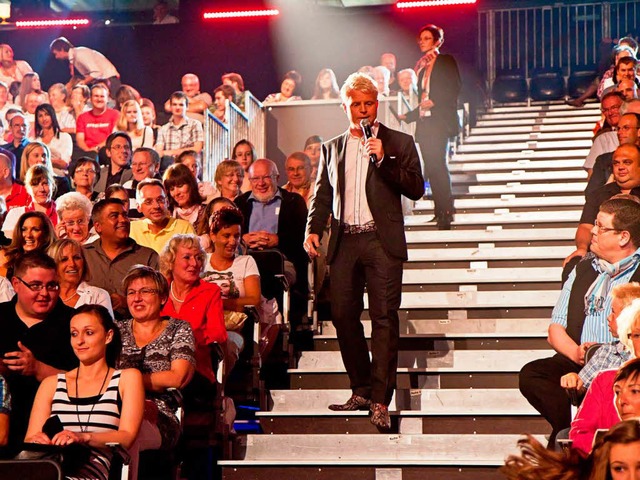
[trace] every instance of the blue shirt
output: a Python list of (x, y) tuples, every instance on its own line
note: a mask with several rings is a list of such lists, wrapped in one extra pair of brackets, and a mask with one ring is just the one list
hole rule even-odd
[[(603, 309), (594, 313), (589, 314), (585, 318), (584, 324), (581, 335), (581, 343), (589, 342), (606, 343), (610, 343), (615, 340), (609, 331), (607, 323), (607, 318), (611, 311), (612, 297), (607, 295)], [(559, 299), (552, 312), (551, 323), (560, 325), (566, 329), (567, 325), (567, 316), (569, 300), (572, 287), (576, 277), (576, 270), (574, 268), (564, 285)], [(628, 283), (638, 267), (630, 268), (622, 274), (609, 282), (609, 293), (614, 286)], [(633, 255), (640, 254), (640, 247), (639, 249)], [(598, 258), (594, 258), (593, 262), (597, 262)]]
[(578, 375), (583, 382), (585, 388), (589, 388), (594, 378), (603, 370), (616, 369), (620, 367), (625, 362), (631, 358), (631, 353), (625, 349), (624, 345), (619, 340), (609, 344), (605, 344), (600, 347), (586, 365), (581, 370)]
[(282, 196), (279, 190), (277, 190), (275, 195), (272, 199), (265, 203), (260, 202), (254, 195), (253, 193), (250, 194), (249, 199), (252, 203), (252, 209), (249, 224), (249, 232), (264, 231), (275, 234), (278, 234), (278, 219), (282, 200)]

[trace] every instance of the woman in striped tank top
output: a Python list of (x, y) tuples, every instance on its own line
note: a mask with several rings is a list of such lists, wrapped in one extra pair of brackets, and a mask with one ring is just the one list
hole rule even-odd
[[(134, 369), (115, 370), (114, 366), (121, 347), (119, 333), (106, 307), (95, 305), (83, 305), (77, 311), (70, 323), (72, 348), (79, 360), (79, 368), (46, 378), (41, 384), (35, 398), (25, 442), (64, 446), (75, 443), (84, 445), (88, 448), (87, 462), (73, 467), (73, 471), (64, 471), (66, 478), (79, 479), (108, 479), (111, 457), (105, 444), (117, 441), (126, 449), (131, 447), (137, 435), (142, 420), (144, 400), (144, 389), (140, 372)], [(43, 431), (43, 426), (48, 419), (56, 415), (64, 428), (50, 439)]]

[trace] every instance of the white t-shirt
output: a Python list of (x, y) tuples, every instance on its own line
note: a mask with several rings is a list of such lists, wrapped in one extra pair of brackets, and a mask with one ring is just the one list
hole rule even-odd
[[(59, 132), (59, 139), (55, 135), (48, 144), (47, 144), (51, 152), (51, 160), (60, 159), (70, 163), (73, 150), (73, 142), (70, 134), (65, 132)], [(60, 169), (55, 166), (54, 171), (55, 175), (60, 176), (66, 175), (66, 169)], [(40, 136), (36, 139), (46, 144)]]
[(598, 156), (605, 153), (612, 152), (619, 146), (618, 138), (616, 132), (612, 131), (603, 133), (596, 137), (583, 165), (583, 169), (589, 169), (593, 167)]
[(236, 256), (232, 265), (229, 269), (222, 271), (215, 271), (210, 264), (211, 254), (207, 254), (203, 276), (203, 280), (211, 283), (215, 283), (220, 287), (223, 299), (232, 298), (240, 298), (246, 295), (244, 283), (244, 278), (254, 275), (260, 276), (257, 265), (253, 257), (246, 255)]

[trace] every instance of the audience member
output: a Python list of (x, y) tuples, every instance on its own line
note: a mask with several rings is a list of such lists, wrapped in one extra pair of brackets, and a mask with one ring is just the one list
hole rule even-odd
[(72, 134), (74, 134), (76, 130), (76, 124), (74, 115), (68, 105), (68, 93), (64, 84), (60, 83), (54, 83), (48, 90), (49, 101), (55, 112), (55, 114), (60, 131)]
[(235, 90), (230, 85), (221, 85), (214, 90), (214, 95), (213, 104), (208, 108), (220, 122), (227, 123), (226, 114), (226, 104), (227, 100), (231, 103), (235, 103)]
[(25, 108), (27, 104), (26, 98), (28, 94), (35, 92), (36, 94), (40, 94), (44, 93), (46, 100), (44, 101), (48, 101), (48, 95), (42, 91), (41, 83), (39, 75), (35, 72), (29, 72), (25, 74), (20, 86), (18, 97), (14, 99), (14, 103), (19, 106), (26, 110)]
[(21, 113), (13, 116), (9, 122), (9, 127), (12, 138), (10, 142), (1, 146), (4, 149), (13, 153), (16, 159), (15, 171), (17, 172), (21, 171), (21, 167), (20, 163), (24, 149), (29, 142), (26, 135), (28, 126), (25, 117)]
[(390, 74), (389, 85), (392, 85), (396, 80), (396, 70), (397, 62), (395, 54), (391, 53), (383, 53), (380, 58), (380, 65), (386, 67)]
[(153, 9), (153, 25), (162, 25), (179, 23), (178, 18), (170, 14), (170, 8), (168, 2), (164, 0), (159, 0), (156, 4)]
[(99, 238), (93, 242), (83, 246), (88, 267), (92, 274), (92, 284), (109, 292), (114, 312), (118, 317), (123, 318), (127, 313), (127, 305), (122, 280), (133, 265), (142, 264), (158, 269), (158, 254), (151, 249), (137, 244), (130, 236), (130, 221), (124, 204), (119, 199), (111, 198), (97, 202), (93, 207), (92, 218), (94, 228)]
[(95, 50), (85, 47), (76, 47), (64, 37), (58, 37), (50, 43), (50, 50), (57, 60), (65, 60), (69, 62), (70, 67), (71, 77), (77, 76), (81, 77), (80, 83), (86, 85), (92, 85), (99, 81), (105, 85), (114, 99), (116, 94), (121, 85), (120, 76), (114, 65), (101, 53)]
[(104, 193), (104, 199), (108, 199), (113, 198), (120, 200), (123, 204), (128, 212), (131, 212), (131, 207), (129, 193), (126, 188), (118, 184), (115, 184), (108, 186)]
[(312, 135), (306, 139), (304, 147), (304, 153), (310, 158), (311, 164), (311, 174), (310, 176), (312, 184), (316, 185), (315, 184), (316, 181), (321, 152), (321, 145), (323, 141), (322, 137), (316, 135)]
[(169, 101), (172, 115), (170, 121), (161, 127), (158, 133), (158, 139), (155, 148), (161, 156), (168, 156), (174, 158), (186, 150), (194, 150), (201, 153), (204, 142), (204, 135), (202, 125), (199, 121), (187, 117), (187, 110), (189, 103), (189, 99), (185, 93), (179, 91), (173, 93), (170, 97)]
[(2, 230), (7, 238), (12, 238), (15, 226), (23, 213), (37, 211), (44, 213), (55, 227), (58, 222), (58, 218), (55, 203), (53, 200), (53, 196), (55, 189), (55, 183), (52, 172), (44, 165), (35, 165), (29, 168), (25, 177), (25, 185), (30, 198), (29, 203), (23, 207), (17, 207), (9, 211), (2, 226)]
[(339, 99), (340, 97), (339, 89), (335, 73), (331, 68), (323, 68), (317, 75), (315, 82), (312, 100), (316, 100)]
[(100, 170), (100, 167), (96, 159), (91, 157), (81, 157), (71, 164), (69, 172), (76, 192), (81, 194), (93, 203), (97, 202), (100, 192), (94, 191), (94, 186), (96, 182), (96, 176)]
[(0, 124), (5, 130), (9, 126), (5, 116), (7, 112), (10, 108), (16, 108), (16, 105), (12, 103), (9, 97), (8, 85), (0, 80)]
[(63, 176), (67, 175), (70, 162), (73, 150), (73, 143), (70, 133), (62, 132), (58, 122), (56, 113), (52, 105), (45, 103), (38, 106), (35, 111), (36, 118), (35, 123), (35, 132), (36, 140), (40, 141), (45, 144), (49, 148), (51, 155), (51, 161), (55, 175), (59, 176)]
[(135, 88), (130, 85), (122, 84), (116, 93), (115, 98), (115, 103), (114, 108), (120, 112), (124, 103), (130, 100), (135, 101), (139, 106), (142, 98), (140, 93)]
[(155, 107), (152, 101), (144, 97), (141, 101), (141, 111), (144, 125), (151, 128), (153, 133), (153, 145), (157, 144), (157, 139), (158, 133), (160, 126), (156, 124), (156, 112)]
[(603, 186), (593, 191), (586, 196), (586, 200), (575, 236), (576, 250), (565, 259), (564, 265), (569, 264), (574, 257), (583, 257), (588, 251), (598, 211), (602, 203), (616, 195), (623, 194), (640, 195), (640, 150), (636, 145), (625, 144), (618, 147), (613, 154), (612, 166), (614, 181)]
[(249, 178), (249, 173), (248, 171), (250, 166), (257, 158), (257, 154), (255, 148), (252, 143), (245, 139), (242, 139), (236, 143), (232, 151), (231, 160), (237, 161), (242, 167), (245, 172), (240, 191), (243, 193), (251, 191), (252, 187)]
[[(187, 99), (186, 110), (186, 116), (191, 119), (199, 121), (201, 125), (204, 121), (204, 112), (212, 105), (212, 98), (208, 93), (200, 91), (200, 81), (198, 76), (192, 73), (187, 73), (182, 77), (181, 82), (182, 91)], [(175, 115), (172, 103), (173, 94), (165, 104), (165, 110)]]
[(175, 163), (179, 163), (187, 166), (198, 182), (198, 190), (200, 194), (208, 204), (213, 198), (220, 196), (220, 193), (212, 183), (207, 181), (202, 181), (202, 173), (201, 154), (198, 153), (192, 150), (188, 150), (183, 152), (176, 158)]
[(11, 280), (14, 273), (14, 266), (17, 260), (26, 253), (33, 251), (40, 251), (45, 252), (48, 248), (56, 239), (53, 225), (47, 216), (41, 212), (34, 211), (24, 213), (19, 217), (13, 232), (12, 239), (10, 245), (0, 249), (0, 275)]
[[(32, 410), (25, 441), (38, 444), (65, 446), (76, 444), (87, 447), (85, 461), (67, 461), (62, 464), (66, 478), (87, 478), (108, 479), (113, 454), (107, 445), (115, 443), (126, 449), (132, 448), (138, 433), (144, 412), (144, 387), (141, 373), (136, 368), (117, 370), (115, 365), (121, 346), (118, 329), (105, 309), (97, 305), (84, 305), (71, 318), (66, 344), (70, 343), (79, 365), (71, 371), (50, 376), (41, 383)], [(54, 416), (62, 425), (63, 430), (50, 437), (45, 431), (45, 423)]]
[(624, 79), (619, 82), (616, 86), (616, 91), (622, 94), (625, 101), (630, 101), (638, 97), (637, 85), (634, 80), (630, 80)]
[(301, 100), (300, 96), (295, 95), (297, 88), (301, 85), (302, 78), (300, 74), (294, 70), (285, 73), (282, 81), (279, 92), (270, 94), (265, 98), (264, 103), (279, 103), (291, 101)]
[(195, 343), (192, 330), (188, 322), (169, 317), (161, 317), (161, 311), (169, 296), (169, 287), (163, 275), (154, 268), (143, 265), (136, 265), (130, 269), (124, 278), (123, 283), (131, 319), (116, 322), (122, 337), (122, 351), (118, 361), (117, 368), (136, 368), (142, 372), (146, 395), (145, 414), (138, 440), (139, 450), (158, 449), (168, 450), (175, 447), (180, 436), (180, 424), (176, 412), (177, 407), (175, 398), (167, 389), (172, 388), (181, 389), (187, 386), (195, 372)]
[(602, 98), (612, 87), (615, 91), (615, 85), (624, 80), (629, 80), (636, 81), (636, 71), (637, 61), (631, 50), (625, 48), (618, 51), (616, 55), (616, 61), (612, 76), (609, 78), (603, 78), (598, 91), (598, 96)]
[(131, 222), (131, 238), (141, 245), (152, 249), (160, 253), (172, 237), (177, 234), (195, 234), (194, 227), (187, 221), (180, 218), (174, 218), (169, 213), (166, 193), (163, 184), (159, 179), (143, 179), (136, 187), (137, 208), (145, 218)]
[(160, 158), (158, 154), (153, 148), (141, 147), (134, 151), (131, 166), (132, 178), (121, 185), (128, 191), (129, 197), (129, 216), (133, 219), (141, 218), (142, 216), (138, 209), (138, 204), (136, 198), (136, 192), (137, 186), (142, 180), (154, 178), (161, 181), (161, 176), (157, 173), (160, 167)]
[(613, 338), (606, 326), (606, 320), (611, 310), (610, 290), (618, 285), (638, 280), (637, 268), (639, 256), (636, 245), (640, 245), (640, 204), (628, 199), (611, 199), (601, 204), (593, 230), (590, 255), (578, 264), (565, 283), (560, 297), (554, 309), (548, 334), (548, 341), (558, 353), (554, 357), (531, 362), (524, 366), (520, 373), (520, 390), (534, 408), (540, 412), (553, 428), (549, 441), (552, 446), (558, 432), (570, 425), (569, 400), (560, 383), (560, 378), (570, 372), (579, 372), (584, 364), (584, 355), (587, 348), (595, 342), (601, 343), (610, 342)]
[(134, 100), (127, 100), (121, 107), (120, 116), (116, 124), (116, 129), (125, 132), (130, 136), (132, 143), (132, 147), (134, 151), (141, 147), (152, 148), (154, 144), (154, 136), (151, 127), (145, 126), (143, 120), (141, 108), (138, 102)]
[(277, 167), (273, 161), (266, 159), (260, 159), (253, 162), (249, 169), (250, 179), (253, 188), (252, 192), (247, 192), (241, 195), (235, 200), (244, 217), (244, 223), (242, 227), (244, 243), (251, 249), (261, 250), (266, 249), (277, 249), (287, 258), (285, 271), (292, 286), (296, 277), (300, 279), (300, 284), (297, 288), (306, 288), (306, 279), (308, 259), (303, 247), (307, 210), (305, 202), (301, 196), (289, 192), (277, 186), (279, 175)]
[(25, 60), (15, 60), (14, 56), (14, 52), (11, 46), (7, 44), (0, 44), (0, 80), (8, 85), (9, 85), (13, 82), (22, 82), (25, 74), (33, 71), (30, 65)]
[(288, 181), (282, 188), (290, 192), (301, 195), (308, 207), (310, 198), (312, 192), (311, 175), (311, 159), (303, 152), (294, 152), (287, 157), (285, 164), (285, 168)]
[(240, 74), (231, 72), (226, 74), (222, 75), (221, 80), (223, 85), (229, 85), (233, 87), (235, 91), (236, 97), (236, 103), (240, 109), (245, 110), (245, 88), (243, 79)]
[(92, 204), (90, 200), (84, 195), (78, 192), (70, 192), (59, 197), (56, 201), (56, 205), (59, 221), (56, 230), (57, 237), (61, 239), (69, 238), (81, 244), (88, 244), (98, 239), (97, 235), (91, 232), (90, 227)]
[(105, 151), (106, 155), (109, 160), (109, 165), (105, 165), (100, 168), (100, 176), (93, 189), (98, 192), (104, 192), (107, 187), (113, 184), (118, 184), (122, 185), (133, 177), (132, 171), (130, 167), (130, 163), (132, 154), (132, 146), (130, 137), (125, 132), (114, 132), (106, 138)]
[(381, 65), (374, 67), (372, 76), (376, 83), (378, 91), (380, 96), (385, 97), (389, 96), (391, 92), (390, 91), (389, 82), (390, 84), (390, 73), (388, 69)]
[(56, 262), (58, 278), (60, 285), (60, 298), (65, 305), (76, 309), (83, 305), (89, 304), (94, 305), (100, 305), (106, 308), (113, 319), (113, 310), (109, 294), (106, 290), (93, 286), (88, 283), (91, 277), (80, 242), (67, 238), (57, 241), (49, 247), (47, 253)]
[(398, 72), (397, 79), (398, 88), (400, 93), (408, 100), (412, 95), (417, 97), (417, 75), (413, 69), (408, 68), (402, 70)]
[(16, 177), (15, 167), (16, 159), (12, 152), (4, 149), (0, 148), (0, 196), (4, 198), (8, 210), (18, 207), (25, 206), (29, 203), (29, 196), (27, 190), (23, 185), (16, 181)]
[[(613, 181), (612, 176), (612, 160), (614, 151), (600, 154), (596, 159), (591, 172), (585, 192), (585, 196), (589, 196), (593, 192), (607, 183)], [(626, 113), (621, 115), (616, 132), (619, 145), (630, 144), (638, 146), (638, 142), (640, 125), (640, 115), (635, 113)]]
[(84, 113), (91, 110), (91, 106), (88, 104), (91, 96), (91, 91), (87, 85), (79, 84), (73, 87), (70, 94), (70, 101), (69, 101), (71, 109), (70, 111), (74, 118), (74, 122), (76, 122), (79, 116)]
[(107, 107), (108, 97), (108, 88), (102, 83), (96, 83), (91, 88), (91, 99), (92, 109), (81, 114), (76, 119), (76, 142), (78, 147), (85, 152), (99, 152), (101, 148), (105, 146), (108, 138), (114, 129), (119, 117), (119, 111)]
[(70, 320), (73, 310), (65, 305), (59, 298), (60, 287), (57, 278), (55, 262), (43, 252), (30, 252), (16, 260), (14, 275), (11, 281), (16, 294), (11, 301), (0, 304), (0, 317), (2, 325), (2, 334), (0, 338), (0, 353), (3, 357), (0, 367), (0, 373), (5, 376), (13, 398), (10, 428), (10, 447), (14, 449), (22, 444), (24, 440), (32, 405), (40, 382), (48, 376), (72, 369), (78, 364), (69, 343)]
[[(192, 326), (195, 342), (196, 373), (188, 388), (190, 394), (200, 398), (211, 398), (216, 384), (216, 365), (212, 363), (211, 345), (216, 343), (226, 351), (227, 333), (225, 328), (220, 287), (200, 279), (205, 261), (205, 253), (201, 246), (198, 238), (194, 235), (177, 234), (170, 239), (160, 255), (160, 270), (169, 282), (169, 300), (163, 305), (162, 315), (186, 321)], [(233, 365), (224, 365), (229, 372)]]
[(244, 183), (244, 179), (248, 176), (240, 163), (234, 160), (225, 160), (219, 164), (216, 170), (214, 178), (220, 196), (227, 198), (233, 201), (241, 194), (241, 187)]

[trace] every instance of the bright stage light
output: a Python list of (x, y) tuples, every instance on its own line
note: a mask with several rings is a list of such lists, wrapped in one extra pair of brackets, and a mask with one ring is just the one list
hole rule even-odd
[(425, 0), (423, 1), (413, 1), (397, 2), (396, 7), (400, 9), (411, 8), (428, 7), (439, 6), (456, 5), (475, 4), (477, 0)]
[(276, 9), (264, 9), (262, 10), (229, 11), (207, 12), (203, 14), (203, 19), (217, 19), (234, 18), (257, 17), (277, 16), (280, 12)]
[(89, 24), (89, 19), (83, 18), (78, 19), (70, 19), (48, 20), (38, 20), (16, 21), (15, 23), (16, 27), (27, 28), (47, 27), (58, 26), (85, 26)]

